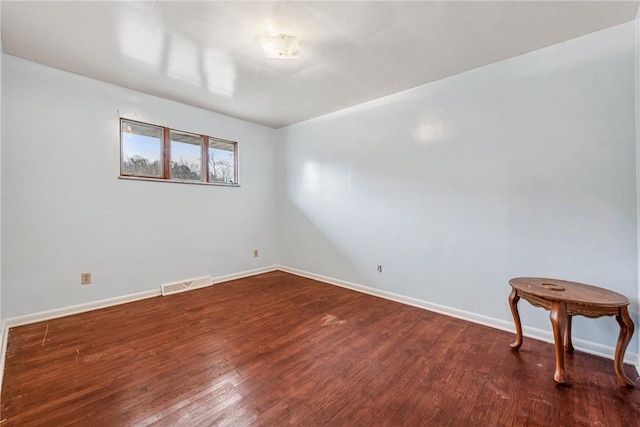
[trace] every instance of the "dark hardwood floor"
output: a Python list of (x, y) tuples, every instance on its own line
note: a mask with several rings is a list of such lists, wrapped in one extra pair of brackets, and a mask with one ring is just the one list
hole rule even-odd
[[(580, 353), (567, 356), (566, 367), (571, 387), (556, 386), (553, 380), (554, 346), (527, 338), (518, 354), (508, 348), (515, 335), (281, 272), (273, 272), (167, 297), (159, 297), (10, 329), (1, 404), (1, 426), (148, 426), (254, 425), (259, 426), (421, 426), (524, 426), (640, 426), (640, 390), (619, 387), (612, 361)], [(624, 367), (634, 380), (638, 376), (633, 367)]]

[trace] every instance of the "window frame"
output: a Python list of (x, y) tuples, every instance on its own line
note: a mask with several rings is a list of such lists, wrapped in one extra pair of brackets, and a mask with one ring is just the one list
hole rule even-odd
[[(235, 187), (239, 187), (239, 146), (238, 142), (218, 137), (213, 137), (193, 132), (185, 131), (154, 124), (129, 119), (121, 117), (119, 121), (120, 147), (120, 179), (127, 179), (151, 181), (209, 185)], [(123, 170), (124, 159), (123, 154), (123, 143), (124, 125), (127, 123), (153, 127), (162, 129), (161, 146), (161, 150), (162, 176), (126, 173)], [(179, 179), (171, 178), (171, 132), (188, 135), (201, 138), (202, 142), (200, 146), (201, 152), (200, 164), (201, 180)], [(233, 146), (233, 182), (210, 181), (209, 152), (210, 144), (210, 140), (223, 142)]]

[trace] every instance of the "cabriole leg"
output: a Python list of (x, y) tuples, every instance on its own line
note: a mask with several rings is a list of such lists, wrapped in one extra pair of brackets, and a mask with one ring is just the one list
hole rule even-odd
[(521, 299), (517, 293), (516, 289), (512, 289), (511, 293), (509, 297), (509, 302), (511, 310), (514, 320), (516, 331), (516, 341), (509, 346), (514, 350), (517, 350), (521, 347), (523, 340), (522, 330), (520, 318), (517, 307), (518, 301)]
[(563, 349), (564, 339), (563, 335), (566, 329), (567, 318), (566, 311), (566, 304), (555, 301), (552, 304), (550, 316), (554, 336), (555, 348), (555, 365), (554, 380), (558, 383), (563, 384), (565, 383), (564, 374), (564, 347)]
[(567, 319), (566, 328), (564, 338), (564, 346), (565, 350), (569, 353), (573, 353), (574, 352), (574, 348), (572, 344), (572, 340), (571, 336), (572, 332), (572, 320), (573, 316), (569, 315), (568, 314)]
[(634, 331), (634, 325), (628, 313), (627, 306), (620, 307), (620, 314), (615, 317), (620, 326), (620, 332), (616, 347), (615, 353), (614, 366), (616, 374), (622, 384), (623, 385), (631, 388), (635, 387), (633, 381), (628, 377), (624, 371), (623, 366), (624, 355), (625, 353)]

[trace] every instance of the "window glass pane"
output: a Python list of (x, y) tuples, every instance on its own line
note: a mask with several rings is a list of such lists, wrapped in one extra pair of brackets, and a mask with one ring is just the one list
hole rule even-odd
[(163, 129), (159, 127), (121, 120), (121, 141), (122, 147), (121, 170), (123, 174), (132, 175), (151, 176), (162, 177), (162, 157), (163, 145), (162, 141)]
[(209, 173), (209, 182), (232, 183), (236, 183), (235, 166), (235, 154), (236, 143), (234, 142), (219, 140), (210, 137), (208, 151)]
[(202, 146), (203, 138), (199, 136), (195, 135), (171, 131), (170, 135), (171, 143), (171, 178), (182, 180), (202, 180)]

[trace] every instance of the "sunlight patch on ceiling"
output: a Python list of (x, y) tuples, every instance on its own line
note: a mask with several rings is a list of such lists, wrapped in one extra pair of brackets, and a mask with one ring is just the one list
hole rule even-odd
[(232, 98), (234, 93), (236, 76), (235, 67), (226, 53), (220, 50), (207, 47), (186, 38), (179, 34), (172, 34), (170, 37), (167, 74), (169, 78), (183, 82), (192, 86), (201, 88), (211, 93), (228, 98)]
[(228, 98), (232, 98), (234, 93), (237, 78), (236, 69), (230, 58), (229, 54), (221, 50), (207, 49), (204, 53), (204, 70), (205, 86), (208, 92)]
[(146, 15), (142, 18), (130, 10), (121, 14), (118, 35), (118, 47), (121, 53), (135, 68), (166, 76), (170, 79), (205, 91), (225, 98), (232, 99), (234, 93), (237, 75), (235, 67), (227, 53), (221, 50), (208, 47), (199, 41), (195, 41), (175, 31), (167, 31), (167, 27), (151, 14)]
[(129, 13), (122, 13), (120, 17), (120, 22), (118, 34), (118, 46), (121, 53), (128, 59), (134, 62), (154, 71), (158, 71), (161, 66), (161, 58), (164, 38), (163, 31), (163, 26), (156, 20), (150, 18), (142, 20), (133, 14)]

